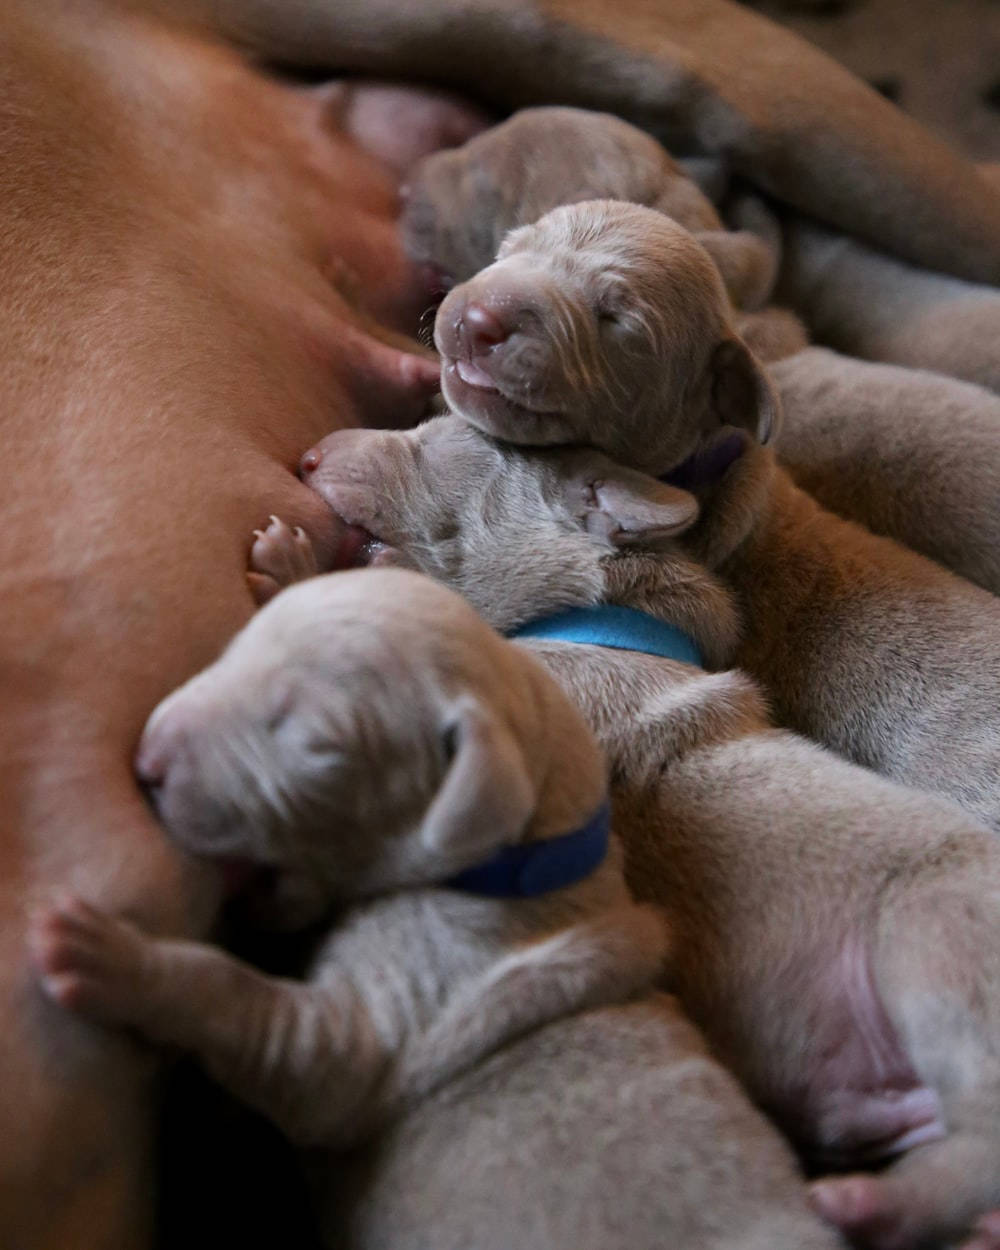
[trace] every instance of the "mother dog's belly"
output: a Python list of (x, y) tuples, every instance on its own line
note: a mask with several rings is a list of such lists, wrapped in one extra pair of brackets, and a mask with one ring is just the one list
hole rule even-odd
[(0, 1009), (0, 1246), (36, 1250), (144, 1245), (149, 1233), (149, 1063), (129, 1042), (72, 1020), (43, 1002), (35, 989), (25, 935), (32, 905), (67, 887), (168, 932), (202, 932), (216, 903), (215, 882), (168, 847), (131, 780), (130, 758), (145, 716), (166, 691), (214, 655), (253, 610), (244, 575), (251, 530), (273, 511), (321, 536), (326, 507), (292, 475), (299, 453), (336, 425), (415, 418), (425, 399), (399, 353), (369, 332), (368, 314), (402, 330), (413, 321), (421, 293), (394, 240), (395, 187), (378, 163), (323, 125), (319, 95), (267, 82), (229, 53), (141, 23), (101, 21), (93, 7), (14, 1), (0, 17), (0, 273), (0, 438), (5, 466), (0, 534)]

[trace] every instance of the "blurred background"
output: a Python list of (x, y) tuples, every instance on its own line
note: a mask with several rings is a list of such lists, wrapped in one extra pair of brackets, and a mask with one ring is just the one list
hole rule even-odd
[(855, 72), (903, 108), (976, 159), (1000, 162), (1000, 0), (746, 0), (747, 6), (791, 28)]

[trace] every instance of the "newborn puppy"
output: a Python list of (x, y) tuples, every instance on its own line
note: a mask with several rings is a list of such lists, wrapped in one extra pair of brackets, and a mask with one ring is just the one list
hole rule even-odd
[(408, 189), (402, 224), (404, 244), (413, 258), (434, 268), (445, 286), (466, 280), (492, 262), (509, 230), (533, 222), (555, 207), (595, 199), (613, 199), (645, 205), (672, 218), (697, 235), (716, 262), (735, 305), (754, 310), (767, 301), (774, 283), (780, 256), (780, 230), (765, 238), (751, 230), (727, 232), (712, 203), (659, 143), (643, 131), (612, 115), (574, 108), (546, 107), (520, 110), (504, 123), (477, 135), (461, 147), (431, 155), (419, 164)]
[(146, 726), (137, 764), (173, 837), (198, 855), (247, 858), (309, 881), (318, 909), (345, 908), (320, 948), (307, 983), (272, 979), (209, 946), (150, 938), (126, 922), (71, 902), (43, 917), (35, 931), (35, 953), (46, 991), (63, 1005), (193, 1052), (220, 1081), (274, 1119), (298, 1144), (340, 1152), (315, 1174), (326, 1237), (331, 1245), (448, 1250), (582, 1250), (729, 1247), (835, 1250), (839, 1240), (809, 1211), (791, 1153), (707, 1050), (672, 999), (651, 991), (667, 946), (662, 917), (626, 894), (617, 847), (607, 853), (604, 761), (580, 714), (539, 664), (494, 634), (458, 596), (414, 574), (389, 571), (316, 579), (279, 597), (250, 623), (215, 664), (165, 700)]
[(433, 340), (442, 358), (442, 391), (449, 405), (488, 432), (516, 443), (547, 444), (587, 442), (638, 468), (653, 471), (679, 462), (725, 426), (749, 426), (760, 442), (769, 439), (778, 414), (770, 385), (731, 323), (731, 310), (716, 267), (693, 235), (671, 219), (645, 207), (610, 201), (591, 201), (553, 210), (537, 222), (507, 234), (496, 262), (448, 294), (437, 313)]
[(770, 374), (781, 398), (783, 421), (776, 447), (778, 458), (797, 483), (829, 510), (903, 543), (1000, 596), (1000, 398), (983, 388), (926, 371), (862, 362), (818, 347), (773, 365)]
[(777, 465), (765, 443), (778, 423), (779, 402), (768, 376), (732, 329), (723, 292), (707, 256), (692, 237), (667, 219), (639, 206), (601, 202), (559, 209), (508, 237), (498, 262), (450, 293), (439, 309), (435, 337), (442, 354), (442, 391), (452, 408), (491, 434), (521, 444), (590, 444), (623, 463), (696, 491), (701, 505), (699, 520), (680, 539), (689, 556), (714, 572), (734, 591), (745, 629), (727, 661), (746, 669), (764, 685), (781, 722), (898, 781), (945, 793), (1000, 830), (1000, 602), (909, 550), (822, 510)]
[[(665, 905), (673, 936), (669, 979), (721, 1055), (818, 1168), (857, 1168), (891, 1161), (883, 1174), (824, 1180), (814, 1191), (819, 1208), (862, 1243), (885, 1250), (951, 1242), (1000, 1202), (1000, 844), (952, 804), (904, 789), (770, 725), (757, 688), (739, 672), (711, 674), (652, 654), (572, 642), (526, 641), (584, 710), (610, 757), (617, 828), (625, 844), (627, 879), (638, 896)], [(353, 431), (332, 434), (306, 458), (306, 478), (346, 523), (370, 530), (365, 560), (418, 567), (468, 596), (493, 624), (506, 629), (571, 607), (605, 600), (647, 611), (673, 598), (686, 573), (675, 547), (697, 514), (691, 494), (645, 479), (588, 450), (525, 452), (494, 442), (457, 418), (446, 416), (404, 433)], [(715, 600), (704, 593), (709, 576), (693, 569), (686, 627), (704, 652), (732, 644), (736, 623), (718, 586)], [(254, 564), (283, 578), (290, 560), (308, 574), (311, 552), (275, 521), (254, 545)]]

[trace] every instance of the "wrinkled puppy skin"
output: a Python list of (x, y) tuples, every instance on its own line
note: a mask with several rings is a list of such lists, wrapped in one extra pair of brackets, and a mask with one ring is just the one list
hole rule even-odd
[[(673, 465), (716, 437), (722, 425), (750, 428), (761, 441), (769, 438), (778, 415), (767, 379), (732, 325), (732, 312), (716, 268), (702, 245), (676, 222), (650, 209), (612, 201), (591, 201), (559, 209), (505, 237), (497, 262), (450, 292), (437, 312), (434, 339), (442, 358), (442, 391), (450, 407), (495, 436), (526, 444), (588, 443), (642, 469)], [(614, 416), (627, 411), (628, 425)]]
[[(863, 1246), (884, 1250), (953, 1243), (989, 1220), (1000, 1199), (1000, 1019), (998, 987), (1000, 848), (996, 837), (950, 802), (897, 785), (771, 725), (760, 690), (741, 672), (707, 673), (658, 657), (578, 644), (526, 640), (586, 713), (610, 758), (617, 827), (625, 845), (627, 879), (637, 896), (665, 906), (675, 941), (668, 976), (714, 1048), (797, 1143), (815, 1171), (836, 1170), (814, 1190), (819, 1208)], [(345, 523), (369, 528), (365, 559), (419, 568), (465, 594), (493, 625), (506, 629), (573, 605), (610, 601), (653, 612), (687, 630), (708, 654), (736, 653), (738, 624), (724, 589), (682, 551), (698, 515), (693, 496), (581, 449), (521, 450), (490, 440), (456, 417), (444, 417), (407, 432), (334, 432), (310, 453), (304, 476)]]
[(419, 164), (408, 187), (402, 226), (405, 247), (414, 259), (433, 268), (444, 285), (465, 281), (494, 260), (507, 231), (534, 222), (554, 208), (587, 200), (610, 199), (643, 204), (674, 219), (697, 236), (716, 261), (734, 304), (752, 310), (767, 302), (776, 277), (780, 253), (751, 231), (727, 232), (712, 203), (667, 151), (649, 135), (615, 116), (580, 109), (547, 107), (526, 109), (453, 150), (433, 154)]
[(668, 945), (663, 916), (627, 895), (618, 846), (580, 881), (533, 896), (495, 898), (440, 884), (507, 847), (559, 836), (587, 824), (606, 795), (605, 764), (581, 714), (539, 664), (495, 634), (452, 592), (410, 572), (376, 571), (313, 579), (280, 595), (235, 639), (222, 658), (162, 703), (144, 733), (137, 764), (171, 833), (190, 850), (215, 857), (244, 856), (311, 881), (319, 908), (342, 907), (305, 983), (270, 979), (211, 946), (155, 939), (74, 899), (43, 915), (34, 931), (35, 956), (46, 992), (63, 1006), (195, 1053), (221, 1082), (272, 1117), (309, 1155), (329, 1245), (398, 1245), (466, 1249), (600, 1250), (664, 1244), (698, 1250), (720, 1235), (730, 1244), (832, 1250), (842, 1243), (810, 1210), (791, 1152), (706, 1048), (673, 999), (652, 990)]
[[(702, 247), (675, 223), (637, 206), (598, 201), (559, 209), (508, 237), (497, 263), (450, 293), (439, 309), (435, 335), (442, 358), (442, 388), (451, 408), (490, 434), (521, 444), (587, 444), (644, 473), (690, 477), (700, 502), (699, 520), (679, 540), (689, 554), (734, 590), (745, 627), (740, 645), (730, 659), (762, 682), (780, 722), (893, 779), (948, 795), (995, 829), (1000, 823), (1000, 601), (904, 547), (824, 511), (794, 484), (764, 444), (779, 427), (780, 402), (772, 379), (737, 336), (717, 277)], [(963, 520), (958, 512), (951, 532), (962, 534)]]

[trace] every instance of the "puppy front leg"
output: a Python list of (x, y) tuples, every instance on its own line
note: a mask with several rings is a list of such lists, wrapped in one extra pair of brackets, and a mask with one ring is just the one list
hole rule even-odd
[(320, 568), (312, 543), (301, 527), (291, 528), (277, 516), (271, 516), (266, 529), (254, 531), (254, 541), (251, 548), (247, 578), (251, 591), (258, 606), (262, 606), (282, 589), (294, 583), (318, 575)]
[(149, 1042), (181, 1048), (196, 1055), (216, 1080), (271, 1119), (295, 1141), (310, 1145), (338, 1135), (344, 1122), (353, 1123), (386, 1061), (363, 1003), (346, 977), (339, 983), (326, 979), (323, 987), (265, 976), (216, 948), (196, 942), (151, 938), (127, 921), (107, 915), (78, 900), (68, 899), (39, 917), (32, 930), (32, 952), (44, 991), (61, 1006), (103, 1023), (132, 1028)]

